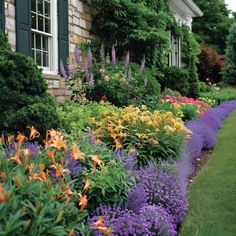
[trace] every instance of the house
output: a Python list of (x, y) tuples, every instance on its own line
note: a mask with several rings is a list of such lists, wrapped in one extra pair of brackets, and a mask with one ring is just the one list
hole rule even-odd
[[(94, 39), (94, 36), (89, 34), (92, 22), (89, 1), (85, 0), (0, 0), (0, 29), (7, 33), (10, 43), (13, 49), (32, 57), (35, 61), (42, 69), (43, 73), (49, 84), (49, 91), (53, 93), (60, 101), (67, 92), (64, 83), (58, 74), (60, 59), (66, 64), (67, 59), (74, 49), (76, 44), (89, 39)], [(181, 24), (186, 24), (191, 26), (192, 18), (203, 15), (201, 11), (192, 0), (169, 0), (170, 9), (174, 11), (177, 21)], [(169, 64), (173, 66), (181, 66), (180, 55), (180, 40), (173, 35), (170, 35), (172, 47), (173, 49), (169, 56)]]

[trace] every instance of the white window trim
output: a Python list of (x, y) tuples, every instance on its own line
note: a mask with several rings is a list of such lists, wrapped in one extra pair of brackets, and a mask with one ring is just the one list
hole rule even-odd
[(46, 75), (46, 74), (51, 75), (57, 75), (58, 73), (58, 27), (57, 8), (57, 1), (53, 0), (51, 2), (51, 32), (50, 34), (33, 29), (31, 29), (32, 31), (40, 34), (45, 35), (50, 37), (49, 42), (49, 63), (50, 67), (48, 67), (38, 66), (42, 69), (42, 73)]

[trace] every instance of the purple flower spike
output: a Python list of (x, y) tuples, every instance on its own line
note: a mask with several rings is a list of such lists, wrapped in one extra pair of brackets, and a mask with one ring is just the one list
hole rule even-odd
[(91, 66), (92, 64), (92, 60), (93, 56), (90, 48), (88, 50), (88, 66)]
[(69, 64), (68, 67), (68, 73), (69, 77), (71, 77), (75, 76), (76, 72), (76, 65), (72, 64)]
[(145, 57), (144, 57), (141, 63), (141, 66), (139, 72), (139, 74), (140, 76), (143, 72), (145, 67), (145, 64), (146, 60), (145, 62)]
[(75, 45), (74, 53), (75, 63), (78, 64), (80, 60), (80, 56), (81, 52), (79, 48), (76, 46)]
[(84, 61), (83, 65), (83, 69), (85, 74), (86, 81), (88, 82), (89, 80), (89, 76), (90, 78), (89, 74), (88, 65), (89, 67), (88, 62), (89, 61)]
[(129, 51), (128, 51), (125, 58), (125, 67), (127, 68), (129, 64), (130, 60), (130, 55)]
[(115, 48), (116, 47), (112, 46), (112, 64), (115, 65), (116, 63), (116, 53)]
[(94, 83), (94, 78), (92, 72), (89, 77), (89, 79), (88, 83), (91, 85), (95, 84)]
[(64, 77), (64, 78), (68, 78), (67, 77), (64, 65), (62, 60), (60, 60), (60, 75)]

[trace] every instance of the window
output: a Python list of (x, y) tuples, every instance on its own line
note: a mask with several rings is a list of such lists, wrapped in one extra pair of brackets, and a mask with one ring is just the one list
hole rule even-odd
[(170, 31), (169, 35), (171, 36), (169, 36), (170, 40), (171, 52), (169, 53), (168, 62), (169, 66), (174, 66), (181, 67), (181, 49), (180, 38), (175, 35), (172, 35)]
[(44, 71), (52, 71), (56, 72), (57, 68), (57, 57), (55, 48), (57, 48), (57, 37), (56, 25), (57, 21), (56, 14), (56, 6), (55, 1), (51, 0), (31, 0), (31, 20), (32, 42), (32, 55), (35, 61), (39, 66), (43, 68)]

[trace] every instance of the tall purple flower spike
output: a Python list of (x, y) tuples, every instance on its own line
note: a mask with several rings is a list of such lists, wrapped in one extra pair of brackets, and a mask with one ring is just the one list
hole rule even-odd
[(92, 64), (92, 60), (93, 56), (90, 48), (88, 50), (88, 66), (91, 66)]
[(115, 48), (116, 47), (112, 46), (112, 64), (115, 65), (116, 63), (116, 53)]
[(129, 51), (128, 51), (125, 58), (125, 68), (127, 68), (129, 64), (130, 60), (130, 55)]
[(67, 76), (64, 65), (62, 60), (60, 60), (60, 75), (61, 75), (65, 78), (67, 78)]
[(80, 56), (81, 52), (79, 48), (76, 46), (75, 45), (74, 52), (75, 63), (78, 64), (80, 60)]
[(146, 63), (145, 58), (142, 59), (144, 60), (142, 60), (139, 72), (139, 74), (140, 76), (143, 72), (145, 68), (145, 61)]
[(86, 81), (89, 82), (89, 76), (90, 78), (88, 66), (88, 61), (84, 61), (83, 65), (83, 69), (85, 74)]

